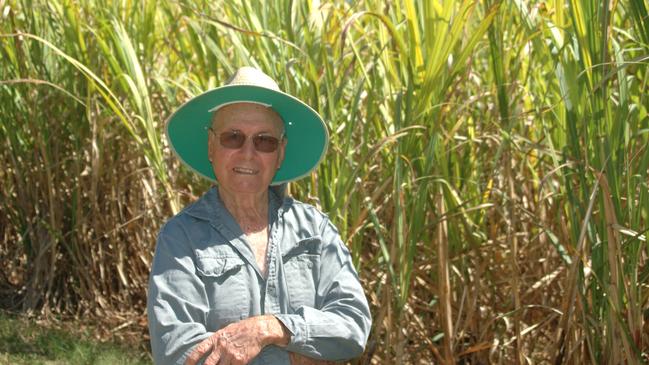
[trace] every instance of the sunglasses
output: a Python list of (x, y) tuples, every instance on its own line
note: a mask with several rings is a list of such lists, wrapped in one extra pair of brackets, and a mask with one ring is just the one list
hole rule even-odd
[[(284, 138), (284, 134), (279, 138), (266, 134), (258, 134), (251, 136), (255, 150), (259, 152), (268, 153), (275, 152), (279, 146), (280, 140)], [(226, 131), (218, 135), (221, 146), (230, 149), (238, 149), (243, 146), (248, 137), (247, 135), (237, 130)], [(209, 130), (216, 134), (216, 133), (210, 126)]]

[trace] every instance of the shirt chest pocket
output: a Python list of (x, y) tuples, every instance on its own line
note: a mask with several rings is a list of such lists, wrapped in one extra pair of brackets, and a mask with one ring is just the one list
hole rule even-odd
[(246, 317), (249, 311), (250, 294), (247, 282), (247, 272), (244, 261), (234, 253), (230, 255), (206, 256), (197, 257), (196, 268), (197, 274), (203, 281), (210, 309), (207, 315), (206, 327), (208, 331), (215, 331)]
[(303, 306), (316, 307), (317, 303), (317, 292), (320, 268), (320, 259), (322, 243), (321, 238), (316, 236), (300, 241), (288, 252), (282, 257), (290, 307), (295, 310)]

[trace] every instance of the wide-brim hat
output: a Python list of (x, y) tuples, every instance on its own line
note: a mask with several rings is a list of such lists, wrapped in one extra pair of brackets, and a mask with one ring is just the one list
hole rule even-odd
[(284, 122), (287, 141), (284, 161), (276, 173), (271, 185), (281, 184), (299, 179), (309, 174), (320, 162), (324, 156), (328, 145), (328, 131), (324, 122), (318, 113), (302, 101), (280, 90), (276, 82), (260, 70), (250, 67), (241, 67), (224, 86), (213, 89), (194, 97), (182, 105), (166, 120), (166, 134), (172, 150), (183, 163), (198, 174), (212, 181), (216, 181), (212, 165), (208, 159), (208, 129), (211, 125), (213, 112), (226, 105), (242, 102), (256, 103), (270, 107), (280, 115)]

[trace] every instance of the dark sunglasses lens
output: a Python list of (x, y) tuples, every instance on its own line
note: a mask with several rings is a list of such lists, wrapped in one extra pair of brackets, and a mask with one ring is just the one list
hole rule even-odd
[(242, 147), (245, 141), (246, 137), (244, 134), (237, 132), (223, 132), (220, 136), (220, 142), (222, 146), (228, 148), (233, 149), (237, 149)]
[(278, 139), (272, 136), (262, 135), (258, 135), (253, 138), (253, 142), (256, 150), (262, 152), (268, 153), (273, 152), (277, 149), (279, 143)]

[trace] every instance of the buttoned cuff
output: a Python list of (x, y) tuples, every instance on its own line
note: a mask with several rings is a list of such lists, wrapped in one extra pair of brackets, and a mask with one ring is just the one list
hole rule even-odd
[(307, 343), (309, 338), (307, 325), (305, 321), (300, 315), (294, 314), (273, 314), (288, 330), (291, 334), (290, 340), (286, 348), (288, 351), (302, 353), (309, 352)]

